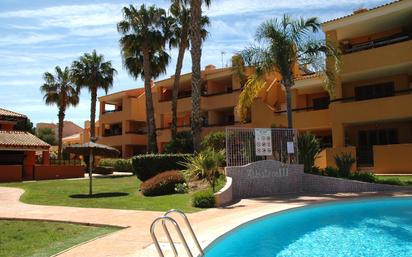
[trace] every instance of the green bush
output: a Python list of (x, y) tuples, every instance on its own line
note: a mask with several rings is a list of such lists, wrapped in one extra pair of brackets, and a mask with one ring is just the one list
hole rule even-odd
[(355, 173), (350, 173), (349, 178), (349, 179), (361, 181), (366, 182), (374, 183), (378, 181), (378, 179), (376, 175), (371, 172), (353, 172)]
[(398, 185), (403, 186), (408, 184), (404, 182), (397, 178), (391, 178), (389, 179), (378, 179), (378, 181), (377, 182), (381, 184)]
[(193, 194), (192, 199), (192, 206), (200, 208), (213, 208), (215, 205), (215, 198), (213, 192), (210, 190), (203, 190), (205, 191), (200, 191)]
[(226, 137), (225, 132), (219, 132), (212, 132), (206, 135), (202, 141), (201, 144), (202, 149), (213, 149), (214, 151), (218, 151), (225, 150), (226, 146)]
[(144, 155), (139, 155), (132, 158), (132, 164), (134, 172), (141, 181), (145, 181), (149, 179), (162, 172), (170, 170), (181, 170), (185, 168), (182, 164), (188, 157), (193, 156), (190, 154), (148, 154)]
[(177, 193), (188, 193), (189, 189), (187, 183), (178, 183), (180, 184), (176, 184), (174, 190)]
[(299, 159), (299, 163), (304, 165), (304, 171), (308, 173), (310, 173), (315, 162), (315, 160), (321, 149), (319, 140), (313, 135), (308, 132), (304, 134), (299, 136), (298, 141)]
[(168, 143), (164, 146), (164, 152), (167, 153), (192, 153), (194, 152), (193, 143), (193, 139), (192, 132), (190, 131), (180, 131), (182, 132), (177, 132), (176, 137), (174, 138)]
[(329, 167), (326, 167), (323, 171), (323, 175), (333, 177), (339, 177), (339, 170), (333, 167), (327, 166)]
[(183, 164), (186, 168), (185, 173), (186, 176), (192, 179), (206, 179), (209, 183), (213, 190), (215, 192), (216, 180), (219, 176), (219, 169), (224, 162), (225, 158), (224, 150), (219, 151), (217, 152), (210, 148), (205, 150), (194, 156), (186, 158)]
[(352, 157), (351, 153), (343, 153), (340, 155), (335, 156), (335, 161), (339, 171), (339, 175), (346, 178), (349, 177), (351, 170), (352, 167), (356, 160)]
[(310, 172), (312, 174), (321, 175), (323, 174), (323, 170), (316, 166), (313, 166)]
[(185, 180), (181, 172), (177, 171), (166, 171), (155, 176), (147, 180), (139, 185), (143, 195), (148, 196), (154, 196), (171, 194), (175, 193), (175, 189), (176, 185), (185, 183)]
[(113, 167), (115, 171), (120, 172), (132, 172), (133, 174), (133, 169), (131, 159), (127, 159), (115, 158), (113, 159), (103, 159), (99, 162), (99, 166), (102, 167)]

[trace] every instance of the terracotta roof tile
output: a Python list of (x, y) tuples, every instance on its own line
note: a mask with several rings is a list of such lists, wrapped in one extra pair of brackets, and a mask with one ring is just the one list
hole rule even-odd
[(5, 149), (9, 150), (18, 149), (34, 149), (36, 150), (49, 149), (50, 145), (33, 135), (28, 132), (18, 131), (0, 131), (0, 149)]
[(0, 109), (0, 116), (14, 117), (21, 118), (25, 118), (28, 116), (18, 113), (8, 110), (1, 108)]
[(360, 12), (358, 13), (354, 12), (348, 15), (347, 15), (333, 19), (324, 22), (321, 24), (324, 24), (332, 22), (343, 19), (359, 14), (360, 14), (371, 11), (372, 10), (378, 9), (395, 3), (403, 1), (404, 0), (397, 0), (384, 4), (371, 8), (368, 9), (364, 12)]
[(295, 80), (300, 80), (309, 79), (313, 78), (320, 77), (324, 74), (322, 73), (317, 72), (317, 73), (310, 74), (306, 74), (299, 77), (295, 78)]

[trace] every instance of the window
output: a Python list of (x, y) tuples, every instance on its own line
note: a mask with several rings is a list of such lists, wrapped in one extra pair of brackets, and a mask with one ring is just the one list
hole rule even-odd
[(358, 101), (370, 99), (386, 97), (393, 96), (395, 92), (394, 91), (394, 83), (392, 82), (388, 82), (390, 83), (385, 83), (373, 85), (364, 86), (356, 87), (355, 90), (355, 99)]
[(313, 108), (314, 110), (327, 109), (329, 106), (329, 101), (330, 103), (329, 97), (323, 97), (319, 98), (316, 98), (312, 99)]

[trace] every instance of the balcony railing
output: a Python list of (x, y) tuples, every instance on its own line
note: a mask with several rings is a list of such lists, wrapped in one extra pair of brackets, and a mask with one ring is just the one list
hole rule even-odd
[(122, 135), (122, 132), (120, 131), (107, 131), (101, 136), (105, 137), (118, 136)]
[(382, 47), (388, 45), (410, 40), (412, 37), (410, 33), (401, 33), (399, 34), (393, 35), (391, 36), (378, 39), (362, 43), (351, 45), (344, 45), (342, 48), (343, 53), (346, 54), (365, 50), (375, 48)]
[(111, 113), (120, 112), (122, 111), (122, 108), (118, 109), (112, 110), (106, 110), (101, 113), (103, 114), (107, 114)]
[[(300, 108), (296, 108), (292, 109), (293, 112), (306, 111), (312, 111), (328, 109), (329, 105), (325, 106), (323, 105), (321, 106), (312, 106)], [(285, 113), (288, 111), (286, 110), (279, 110), (281, 111), (276, 111), (273, 113), (278, 114)]]
[(132, 134), (143, 135), (147, 134), (147, 131), (141, 130), (133, 130), (125, 132), (125, 134)]
[(380, 97), (366, 99), (362, 100), (359, 100), (355, 97), (357, 96), (350, 97), (346, 97), (342, 98), (334, 99), (330, 101), (331, 103), (334, 102), (339, 102), (344, 103), (348, 102), (361, 101), (377, 99), (389, 97), (400, 95), (404, 95), (412, 93), (412, 88), (408, 88), (408, 89), (399, 90), (394, 92), (393, 95), (384, 96)]
[[(209, 97), (221, 95), (230, 94), (234, 92), (241, 91), (241, 89), (229, 89), (223, 92), (221, 92), (210, 94), (209, 94), (206, 92), (202, 92), (201, 95), (203, 97)], [(178, 96), (178, 99), (189, 98), (191, 97), (191, 92), (185, 92), (185, 94), (182, 94)], [(160, 102), (165, 102), (172, 101), (172, 98), (170, 97), (166, 98), (168, 99), (162, 99), (158, 101)]]

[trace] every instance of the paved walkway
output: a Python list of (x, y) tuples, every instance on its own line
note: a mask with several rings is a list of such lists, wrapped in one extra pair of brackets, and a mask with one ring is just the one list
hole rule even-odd
[[(126, 228), (109, 235), (73, 248), (59, 255), (65, 257), (84, 256), (91, 257), (132, 256), (153, 257), (157, 256), (149, 232), (149, 228), (152, 221), (164, 213), (158, 212), (87, 208), (32, 205), (19, 202), (19, 198), (24, 191), (21, 189), (0, 187), (0, 218), (34, 219), (86, 223), (105, 225), (114, 225)], [(246, 199), (225, 208), (210, 209), (188, 215), (203, 248), (217, 237), (247, 221), (275, 212), (314, 203), (362, 197), (399, 196), (412, 195), (405, 192), (397, 193), (375, 193), (320, 195), (312, 196), (287, 195), (273, 198)], [(165, 238), (161, 237), (161, 242), (166, 242)]]

